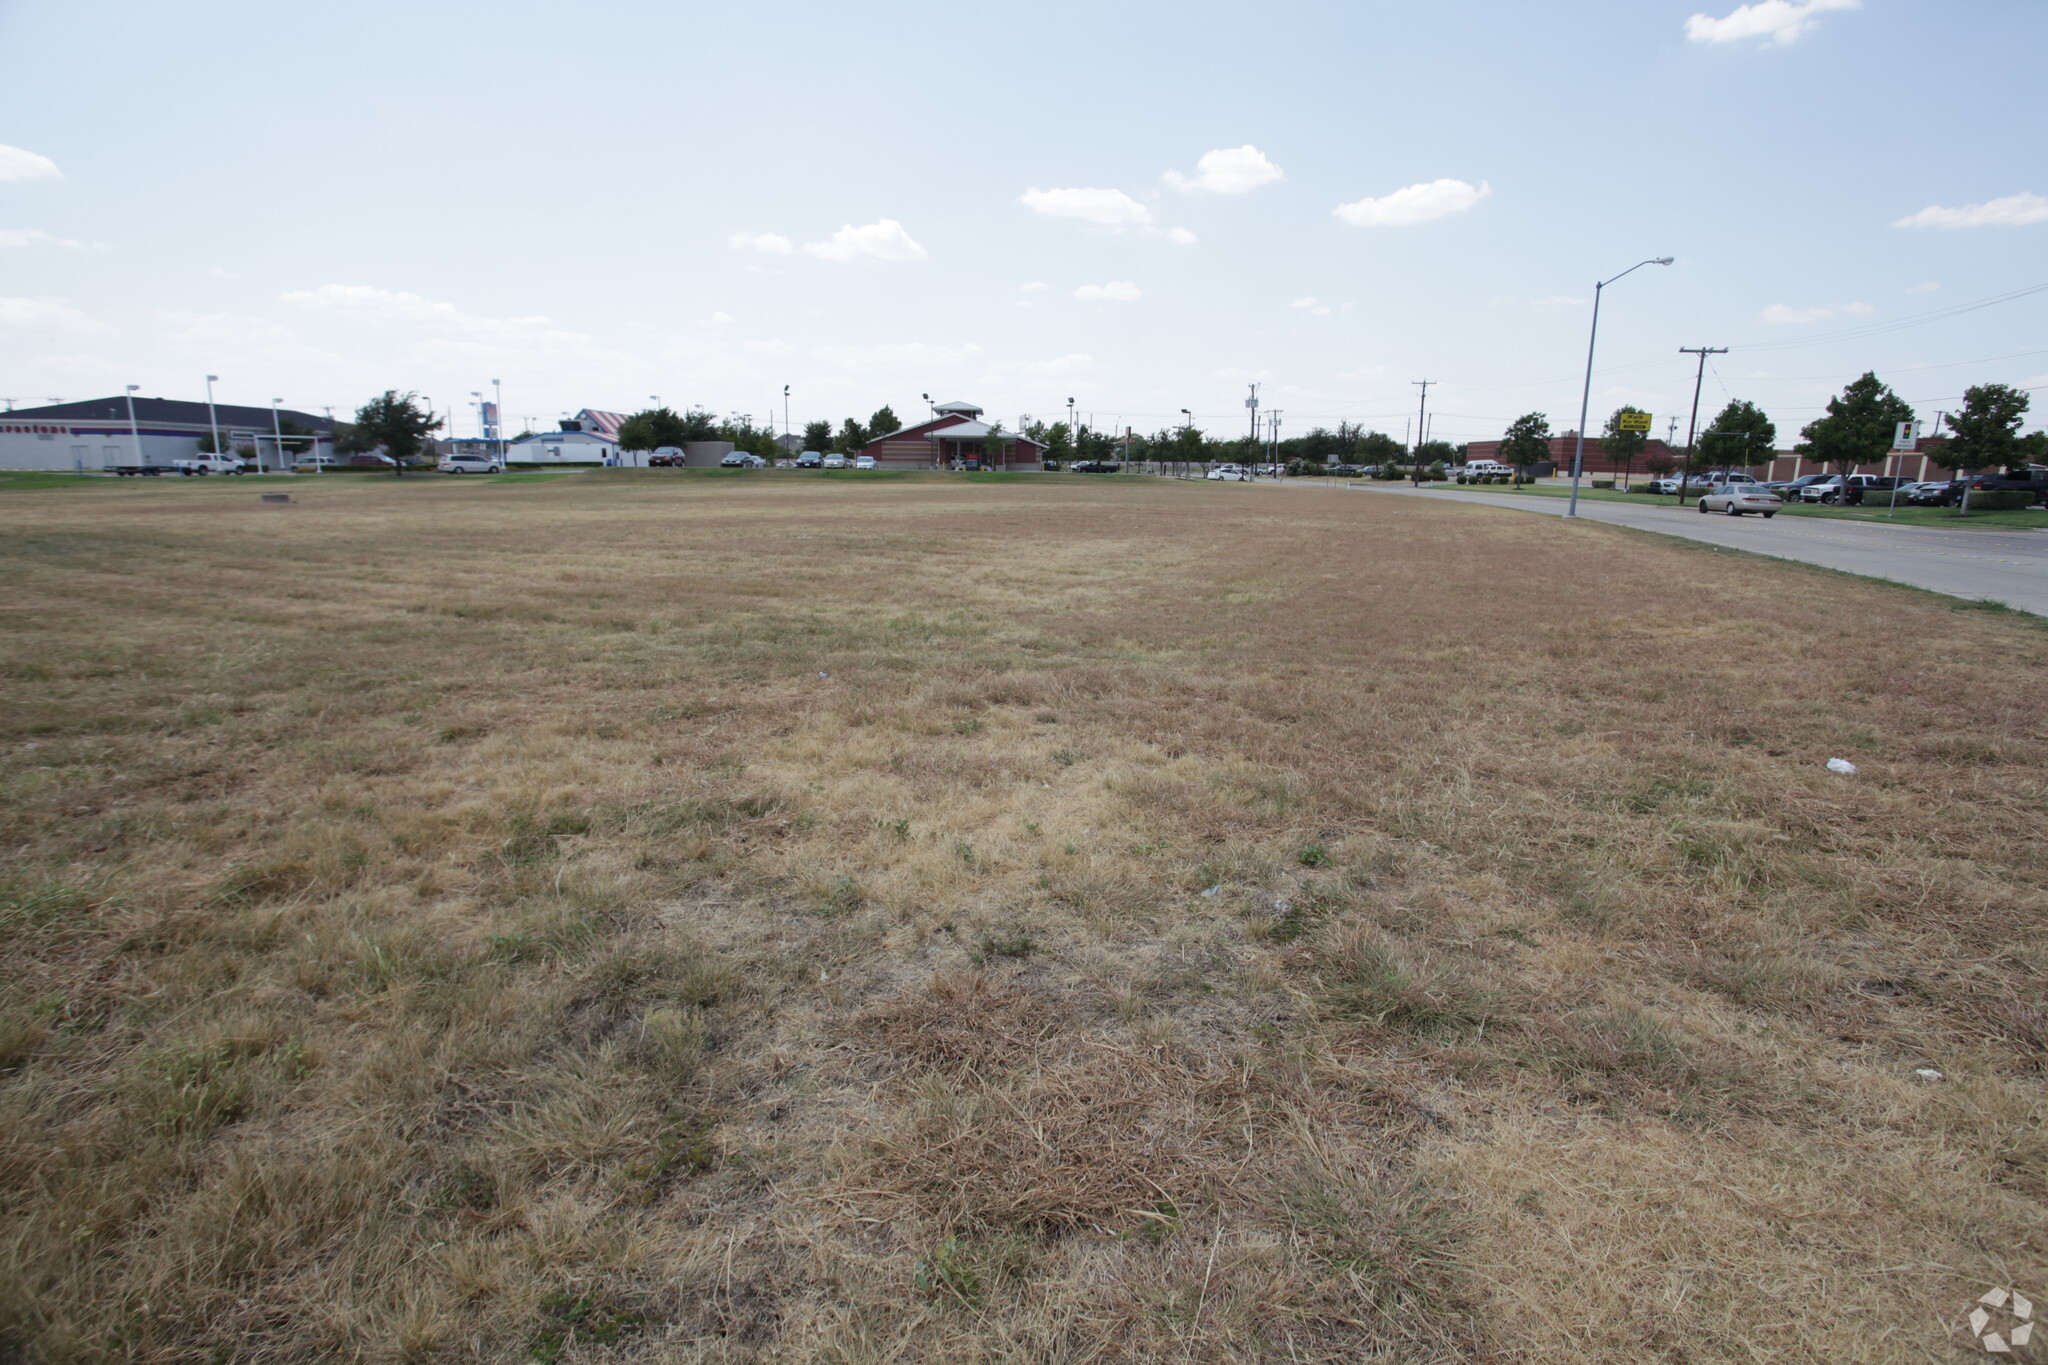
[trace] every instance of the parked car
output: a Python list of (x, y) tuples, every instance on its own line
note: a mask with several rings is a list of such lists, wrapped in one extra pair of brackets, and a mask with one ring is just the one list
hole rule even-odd
[(339, 458), (334, 456), (305, 454), (295, 458), (291, 467), (295, 471), (309, 471), (318, 472), (330, 468), (339, 466), (343, 463)]
[(1058, 472), (1061, 467), (1061, 461), (1056, 457), (1048, 457), (1043, 460), (1042, 469), (1048, 472)]
[(379, 468), (388, 469), (397, 467), (397, 461), (388, 455), (372, 452), (352, 454), (345, 463), (352, 468)]
[(1725, 484), (1698, 498), (1697, 506), (1701, 513), (1719, 512), (1736, 517), (1751, 512), (1761, 513), (1766, 519), (1772, 518), (1783, 505), (1782, 498), (1752, 483), (1750, 484)]
[(819, 451), (802, 451), (796, 458), (795, 464), (796, 468), (813, 469), (823, 467), (824, 457)]
[(684, 467), (686, 463), (685, 453), (678, 447), (661, 447), (652, 452), (647, 461), (648, 467)]
[[(1681, 482), (1679, 476), (1671, 475), (1652, 479), (1642, 487), (1650, 493), (1670, 495), (1681, 492)], [(1686, 487), (1700, 487), (1703, 483), (1701, 479), (1693, 478), (1686, 481)]]
[(1249, 473), (1239, 466), (1232, 464), (1215, 466), (1206, 473), (1205, 478), (1212, 481), (1249, 481), (1251, 477)]
[(822, 469), (846, 469), (849, 465), (849, 460), (844, 454), (834, 453), (825, 456), (822, 462)]
[(742, 452), (734, 451), (723, 456), (720, 461), (720, 468), (748, 468), (752, 457)]
[(475, 473), (496, 474), (504, 472), (504, 467), (493, 455), (458, 453), (443, 457), (438, 463), (437, 468), (440, 472), (448, 474), (466, 474)]
[(1702, 482), (1713, 488), (1735, 485), (1756, 485), (1760, 482), (1748, 473), (1715, 471), (1707, 474), (1694, 482)]
[(1110, 461), (1090, 460), (1075, 462), (1069, 465), (1070, 472), (1093, 473), (1119, 473), (1122, 467), (1120, 462)]
[(860, 455), (855, 458), (853, 467), (858, 470), (873, 470), (878, 466), (875, 457), (867, 455)]
[(1347, 464), (1335, 464), (1327, 467), (1327, 473), (1333, 476), (1351, 478), (1363, 476), (1368, 471), (1363, 467)]
[(173, 464), (154, 465), (149, 463), (140, 465), (128, 465), (108, 466), (109, 471), (119, 476), (132, 476), (159, 477), (167, 475), (178, 475), (182, 472)]

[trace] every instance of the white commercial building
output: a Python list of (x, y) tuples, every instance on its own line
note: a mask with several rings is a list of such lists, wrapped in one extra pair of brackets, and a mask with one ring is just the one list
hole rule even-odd
[[(326, 417), (288, 410), (135, 396), (132, 421), (127, 397), (108, 397), (0, 413), (0, 469), (93, 473), (125, 466), (168, 465), (172, 460), (192, 457), (217, 428), (221, 445), (266, 469), (285, 468), (302, 455), (333, 455), (332, 422)], [(276, 432), (281, 429), (285, 437), (281, 451)]]

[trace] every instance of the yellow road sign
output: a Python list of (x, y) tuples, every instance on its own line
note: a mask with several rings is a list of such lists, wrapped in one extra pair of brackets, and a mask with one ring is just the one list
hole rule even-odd
[(1618, 429), (1622, 431), (1648, 432), (1651, 428), (1651, 414), (1640, 412), (1626, 412), (1619, 415)]

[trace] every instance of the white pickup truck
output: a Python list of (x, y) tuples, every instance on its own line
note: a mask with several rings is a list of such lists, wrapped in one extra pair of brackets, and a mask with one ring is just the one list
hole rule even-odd
[(1513, 466), (1491, 459), (1480, 459), (1470, 461), (1458, 471), (1468, 476), (1479, 475), (1511, 475), (1515, 472)]
[(244, 472), (244, 463), (237, 457), (203, 453), (192, 457), (174, 459), (171, 463), (181, 476), (202, 476), (210, 474), (237, 475)]

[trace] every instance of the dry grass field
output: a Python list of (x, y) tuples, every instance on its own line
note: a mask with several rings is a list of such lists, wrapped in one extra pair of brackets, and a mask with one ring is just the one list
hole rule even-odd
[(0, 505), (6, 698), (0, 756), (0, 1360), (25, 1362), (428, 1361), (895, 1362), (1894, 1362), (1968, 1359), (1967, 1309), (1994, 1283), (2047, 1293), (2048, 633), (2032, 620), (1588, 524), (1358, 493), (1133, 482), (713, 479), (614, 471), (522, 485), (427, 479), (310, 482), (282, 509), (224, 481), (7, 493)]

